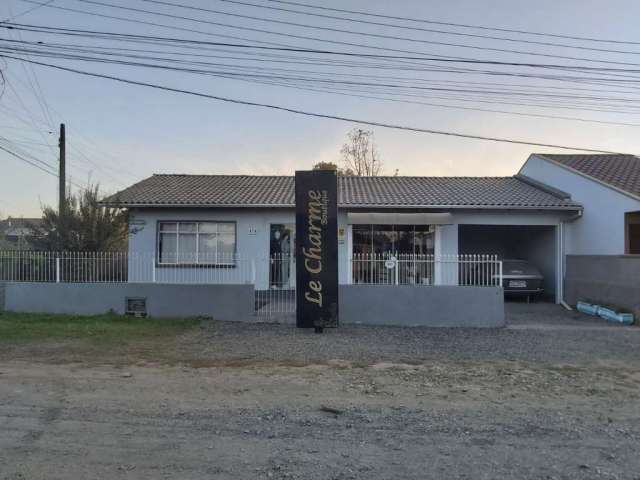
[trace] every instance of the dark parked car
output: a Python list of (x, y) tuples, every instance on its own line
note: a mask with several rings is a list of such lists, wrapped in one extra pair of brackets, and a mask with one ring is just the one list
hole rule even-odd
[(542, 283), (544, 278), (540, 271), (533, 265), (526, 260), (505, 259), (503, 262), (503, 287), (505, 294), (512, 295), (526, 295), (528, 299), (532, 296), (538, 296), (543, 293)]

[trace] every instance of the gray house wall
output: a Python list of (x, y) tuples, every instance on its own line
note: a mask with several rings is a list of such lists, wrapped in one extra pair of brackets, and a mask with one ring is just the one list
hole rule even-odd
[(625, 253), (625, 237), (624, 212), (640, 211), (640, 201), (580, 175), (532, 154), (519, 172), (545, 184), (569, 193), (573, 199), (581, 203), (585, 207), (582, 217), (566, 225), (565, 254), (584, 255), (619, 255)]

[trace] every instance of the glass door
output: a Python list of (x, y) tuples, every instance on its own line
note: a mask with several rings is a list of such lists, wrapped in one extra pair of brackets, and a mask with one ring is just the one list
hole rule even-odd
[(270, 224), (270, 233), (269, 288), (274, 289), (295, 289), (295, 224)]

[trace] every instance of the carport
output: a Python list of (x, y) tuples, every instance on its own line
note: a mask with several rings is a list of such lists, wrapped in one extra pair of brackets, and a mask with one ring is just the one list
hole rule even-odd
[(458, 248), (459, 254), (496, 254), (502, 259), (520, 259), (528, 261), (539, 269), (544, 277), (543, 285), (545, 298), (555, 301), (557, 292), (558, 266), (557, 243), (557, 227), (546, 225), (466, 225), (459, 225)]

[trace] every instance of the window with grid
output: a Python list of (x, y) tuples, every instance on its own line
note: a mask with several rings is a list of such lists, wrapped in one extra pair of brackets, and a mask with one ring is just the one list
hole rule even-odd
[(208, 265), (235, 265), (236, 235), (236, 224), (232, 222), (174, 222), (160, 222), (158, 236), (158, 263), (165, 265), (201, 264)]

